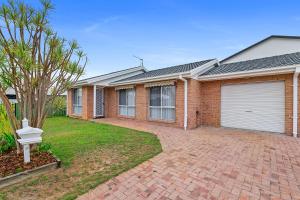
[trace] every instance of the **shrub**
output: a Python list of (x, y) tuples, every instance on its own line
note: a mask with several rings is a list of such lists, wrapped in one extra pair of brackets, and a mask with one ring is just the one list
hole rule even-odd
[(8, 133), (4, 133), (0, 135), (0, 154), (1, 154), (15, 147), (16, 146), (15, 139), (13, 135)]
[(54, 100), (52, 104), (53, 105), (49, 105), (48, 110), (47, 117), (60, 116), (65, 116), (66, 114), (66, 97), (64, 96), (57, 96)]
[(6, 113), (4, 106), (0, 103), (0, 136), (3, 133), (7, 133), (11, 131), (11, 129), (9, 121), (7, 116)]
[(37, 151), (42, 152), (47, 152), (51, 149), (51, 145), (48, 143), (40, 143), (42, 144), (38, 144), (37, 149)]

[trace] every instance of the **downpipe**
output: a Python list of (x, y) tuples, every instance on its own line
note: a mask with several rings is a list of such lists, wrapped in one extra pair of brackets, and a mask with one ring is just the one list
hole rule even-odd
[(293, 136), (296, 137), (298, 136), (298, 77), (300, 72), (300, 68), (298, 67), (297, 67), (294, 74), (293, 79)]
[(184, 78), (181, 76), (183, 75), (179, 75), (179, 79), (183, 81), (184, 83), (184, 130), (187, 130), (188, 118), (188, 81)]

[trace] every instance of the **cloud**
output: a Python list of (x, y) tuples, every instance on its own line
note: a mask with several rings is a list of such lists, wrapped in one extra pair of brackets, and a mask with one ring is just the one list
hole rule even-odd
[(119, 15), (115, 16), (108, 17), (103, 19), (102, 22), (105, 24), (115, 21), (117, 21), (123, 18), (123, 16)]
[(117, 21), (123, 18), (123, 16), (119, 15), (115, 15), (117, 16), (112, 16), (104, 18), (100, 20), (98, 21), (100, 22), (96, 22), (84, 28), (83, 30), (85, 33), (89, 33), (94, 32), (102, 25), (111, 23), (115, 21)]
[(97, 28), (101, 25), (99, 23), (95, 23), (91, 25), (86, 27), (85, 29), (84, 27), (84, 32), (89, 33), (93, 32), (93, 31), (97, 30)]

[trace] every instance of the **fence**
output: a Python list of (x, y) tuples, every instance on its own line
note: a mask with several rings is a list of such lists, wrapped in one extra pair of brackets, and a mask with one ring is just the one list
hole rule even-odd
[[(65, 106), (64, 108), (55, 108), (53, 105), (51, 108), (50, 106), (47, 113), (47, 117), (62, 116), (66, 116), (66, 110)], [(18, 119), (20, 119), (20, 111), (19, 104), (17, 103), (13, 103), (11, 104), (14, 111), (15, 115), (17, 118)], [(0, 103), (0, 115), (6, 115), (6, 114), (4, 106)]]

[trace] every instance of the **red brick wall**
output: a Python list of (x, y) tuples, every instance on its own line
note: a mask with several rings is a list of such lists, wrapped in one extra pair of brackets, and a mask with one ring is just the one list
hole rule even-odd
[(200, 124), (205, 126), (209, 126), (218, 127), (220, 126), (220, 88), (220, 81), (215, 81), (211, 82), (203, 82), (201, 85), (201, 90), (200, 94), (201, 98), (201, 108), (200, 117), (201, 115), (200, 121), (201, 119)]
[(188, 128), (195, 128), (199, 126), (201, 121), (200, 115), (201, 111), (201, 84), (199, 81), (192, 79), (191, 78), (188, 82)]
[(176, 116), (176, 123), (178, 127), (184, 127), (184, 82), (180, 80), (178, 80), (176, 84), (176, 112), (175, 110)]
[(143, 86), (145, 85), (137, 85), (135, 89), (136, 101), (136, 114), (135, 119), (142, 120), (147, 120), (148, 116), (148, 93), (149, 91)]
[(93, 118), (94, 114), (93, 113), (94, 103), (93, 105), (94, 97), (94, 93), (93, 86), (83, 86), (82, 89), (82, 118), (87, 120)]
[(68, 94), (67, 101), (67, 115), (70, 116), (71, 116), (73, 111), (72, 110), (72, 102), (73, 96), (72, 98), (73, 91), (72, 93), (73, 89), (70, 89), (66, 92), (68, 93), (67, 96)]
[(221, 85), (226, 84), (251, 83), (255, 82), (276, 81), (284, 81), (285, 83), (285, 130), (286, 134), (291, 135), (292, 133), (292, 115), (293, 115), (292, 111), (293, 107), (292, 108), (293, 102), (293, 74), (287, 74), (285, 75), (267, 76), (238, 79), (224, 80), (220, 81), (216, 81), (202, 82), (201, 89), (201, 125), (219, 127), (220, 125), (220, 119), (221, 113), (220, 115), (221, 91)]

